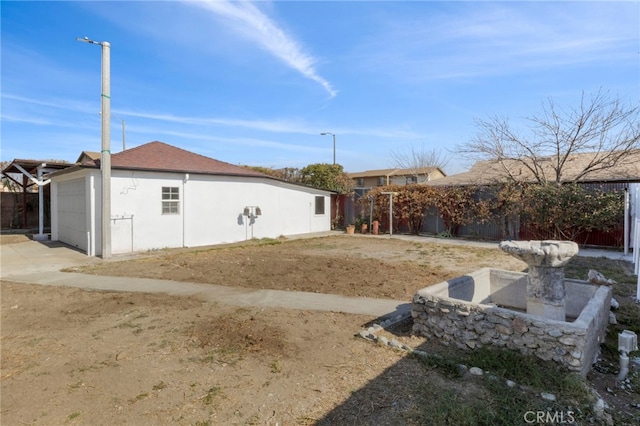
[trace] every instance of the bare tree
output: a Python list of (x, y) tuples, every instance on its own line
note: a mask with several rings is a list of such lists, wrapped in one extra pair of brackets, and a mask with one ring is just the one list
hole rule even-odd
[(429, 173), (435, 168), (444, 169), (450, 160), (450, 155), (434, 149), (428, 150), (423, 146), (418, 150), (412, 145), (410, 149), (403, 151), (393, 151), (389, 153), (394, 167), (401, 169), (407, 170), (420, 181), (427, 179)]
[[(19, 192), (19, 185), (17, 182), (15, 174), (11, 176), (0, 173), (0, 181), (5, 190), (9, 192)], [(10, 161), (0, 161), (0, 172), (7, 168), (11, 163)]]
[[(513, 129), (506, 118), (493, 117), (488, 120), (477, 120), (479, 131), (475, 138), (459, 148), (459, 152), (476, 158), (495, 161), (503, 171), (505, 176), (520, 181), (524, 175), (540, 183), (552, 182), (557, 183), (578, 181), (593, 173), (625, 164), (638, 155), (640, 146), (640, 110), (638, 106), (626, 106), (618, 99), (601, 90), (587, 99), (583, 93), (580, 105), (576, 108), (563, 109), (557, 106), (550, 97), (542, 107), (542, 112), (527, 119), (531, 124), (530, 132), (524, 136)], [(586, 154), (581, 161), (573, 161), (577, 154)]]

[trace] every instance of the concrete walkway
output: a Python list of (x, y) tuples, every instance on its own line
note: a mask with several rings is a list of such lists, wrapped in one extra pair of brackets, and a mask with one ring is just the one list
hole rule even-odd
[[(404, 235), (393, 235), (394, 238), (426, 243), (433, 243), (459, 245), (474, 247), (492, 248), (499, 249), (499, 242), (487, 242), (467, 240), (442, 238), (428, 236)], [(578, 256), (589, 257), (600, 257), (618, 260), (632, 261), (632, 255), (630, 254), (626, 255), (621, 251), (603, 249), (585, 248), (580, 248)], [(379, 238), (389, 238), (389, 235), (376, 237)]]
[[(411, 307), (410, 301), (343, 296), (317, 293), (275, 290), (257, 290), (216, 285), (155, 279), (113, 277), (64, 272), (59, 270), (65, 268), (103, 262), (101, 259), (89, 257), (61, 243), (28, 241), (23, 243), (0, 246), (0, 280), (13, 282), (57, 286), (63, 286), (107, 291), (161, 293), (178, 296), (195, 296), (202, 300), (237, 306), (255, 306), (337, 312), (367, 315), (378, 317), (392, 317), (409, 312)], [(111, 260), (119, 260), (136, 256), (114, 256)]]
[[(257, 290), (216, 285), (153, 279), (110, 277), (73, 273), (59, 272), (64, 268), (104, 262), (100, 259), (89, 257), (63, 244), (49, 241), (41, 242), (29, 241), (27, 242), (0, 246), (0, 280), (43, 285), (63, 286), (108, 291), (163, 293), (179, 296), (194, 296), (203, 300), (238, 306), (257, 306), (350, 313), (368, 315), (379, 317), (394, 317), (408, 312), (411, 308), (410, 301), (342, 296), (316, 293), (273, 290)], [(434, 238), (421, 236), (394, 235), (393, 238), (415, 241), (426, 243), (431, 242), (491, 248), (498, 249), (498, 243)], [(579, 256), (602, 257), (625, 260), (631, 260), (631, 256), (626, 256), (621, 252), (602, 250), (581, 249)], [(336, 231), (306, 235), (294, 236), (288, 239), (317, 237), (341, 234)], [(112, 261), (138, 257), (140, 255), (113, 256)], [(355, 238), (390, 238), (387, 236), (356, 235)]]

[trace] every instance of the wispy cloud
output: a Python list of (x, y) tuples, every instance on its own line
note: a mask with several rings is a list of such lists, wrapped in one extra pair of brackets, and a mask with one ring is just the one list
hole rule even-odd
[(31, 116), (22, 116), (14, 115), (10, 114), (0, 113), (0, 119), (3, 121), (8, 122), (29, 124), (36, 125), (52, 125), (56, 124), (53, 121)]
[(285, 143), (262, 139), (241, 137), (223, 137), (211, 136), (207, 134), (157, 129), (156, 127), (150, 128), (135, 126), (135, 132), (139, 134), (151, 133), (155, 134), (159, 134), (197, 141), (207, 142), (215, 144), (224, 144), (225, 146), (234, 145), (257, 147), (273, 149), (286, 152), (294, 152), (317, 153), (323, 152), (325, 149), (320, 147), (297, 144)]
[[(129, 117), (135, 117), (166, 122), (190, 125), (232, 127), (237, 127), (267, 132), (314, 135), (318, 135), (327, 129), (317, 124), (313, 124), (305, 122), (292, 120), (253, 120), (233, 118), (200, 117), (180, 116), (171, 114), (138, 112), (123, 110), (119, 110), (115, 113)], [(408, 130), (392, 128), (377, 128), (373, 127), (361, 128), (331, 128), (334, 133), (341, 135), (351, 135), (368, 136), (384, 138), (394, 138), (417, 139), (425, 136)]]
[(637, 6), (630, 5), (627, 16), (620, 12), (626, 8), (611, 10), (607, 4), (590, 4), (586, 6), (579, 2), (568, 14), (566, 4), (540, 2), (514, 5), (508, 3), (454, 4), (434, 16), (394, 20), (390, 19), (386, 26), (383, 38), (373, 39), (359, 49), (363, 52), (377, 52), (369, 58), (363, 53), (364, 62), (372, 67), (388, 68), (387, 64), (393, 64), (392, 72), (402, 68), (403, 77), (420, 80), (469, 78), (512, 74), (536, 70), (550, 70), (585, 64), (605, 64), (623, 60), (634, 60), (632, 54), (637, 51), (638, 33), (628, 29), (637, 28)]
[(183, 116), (161, 113), (152, 113), (120, 110), (116, 112), (125, 116), (137, 117), (166, 122), (192, 125), (209, 126), (238, 127), (263, 131), (289, 133), (311, 133), (310, 126), (303, 123), (299, 123), (283, 120), (250, 120), (233, 118), (199, 117)]
[(298, 41), (252, 3), (245, 1), (210, 0), (187, 2), (187, 4), (204, 8), (227, 20), (232, 21), (235, 29), (244, 37), (252, 41), (278, 58), (290, 67), (298, 71), (305, 77), (319, 84), (328, 92), (331, 97), (335, 97), (337, 92), (328, 81), (318, 74), (315, 67), (316, 59), (304, 49)]
[[(168, 123), (193, 126), (238, 128), (275, 133), (311, 135), (317, 135), (328, 130), (326, 126), (322, 124), (293, 119), (255, 119), (219, 117), (205, 117), (170, 114), (172, 113), (136, 111), (127, 109), (112, 109), (112, 121), (123, 119), (136, 118)], [(93, 105), (66, 99), (55, 98), (45, 99), (28, 97), (7, 93), (2, 95), (5, 102), (7, 100), (46, 109), (50, 114), (57, 110), (67, 111), (98, 116)], [(332, 126), (330, 130), (338, 135), (365, 136), (379, 138), (406, 139), (416, 139), (425, 138), (424, 134), (400, 127), (338, 127)], [(57, 119), (44, 117), (44, 109), (36, 115), (8, 114), (5, 109), (0, 116), (4, 121), (25, 122), (42, 125), (81, 126), (81, 122), (77, 120), (69, 121), (61, 121)], [(154, 130), (160, 132), (159, 128)]]
[(40, 98), (37, 99), (33, 97), (18, 95), (11, 93), (2, 93), (2, 99), (6, 102), (7, 100), (54, 109), (61, 109), (70, 111), (90, 113), (95, 112), (95, 105), (90, 103), (75, 101), (71, 99), (63, 99), (51, 98), (47, 100)]

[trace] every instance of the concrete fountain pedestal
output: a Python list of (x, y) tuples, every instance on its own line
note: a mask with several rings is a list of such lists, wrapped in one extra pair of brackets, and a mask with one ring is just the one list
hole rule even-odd
[(579, 251), (578, 245), (570, 241), (549, 241), (504, 241), (499, 244), (500, 249), (525, 262), (528, 266), (527, 295), (527, 313), (554, 320), (565, 321), (566, 315), (565, 300), (564, 267)]
[(585, 281), (564, 278), (564, 267), (579, 250), (573, 242), (555, 241), (508, 241), (500, 244), (501, 249), (525, 261), (529, 266), (528, 274), (491, 268), (484, 268), (450, 280), (421, 289), (414, 295), (412, 307), (413, 333), (437, 340), (446, 345), (452, 344), (465, 349), (473, 349), (485, 346), (501, 347), (536, 356), (541, 359), (555, 361), (569, 369), (586, 376), (599, 351), (599, 346), (604, 340), (609, 319), (611, 289), (606, 286), (593, 285)]

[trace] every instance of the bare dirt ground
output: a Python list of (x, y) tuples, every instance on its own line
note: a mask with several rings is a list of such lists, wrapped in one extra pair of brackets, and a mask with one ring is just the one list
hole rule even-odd
[[(185, 297), (131, 293), (100, 292), (3, 282), (1, 306), (2, 372), (0, 419), (3, 424), (85, 424), (276, 425), (343, 424), (416, 424), (415, 416), (428, 402), (415, 388), (454, 389), (464, 400), (477, 388), (475, 377), (464, 377), (453, 383), (406, 354), (375, 345), (353, 335), (376, 318), (367, 316), (280, 309), (236, 308)], [(153, 277), (255, 288), (290, 289), (347, 295), (392, 298), (408, 301), (417, 289), (488, 265), (522, 271), (524, 264), (496, 250), (360, 237), (332, 237), (279, 243), (271, 241), (194, 250), (176, 250), (147, 253), (128, 261), (112, 261), (81, 272), (122, 276)], [(406, 323), (385, 333), (412, 347), (429, 348), (431, 343), (411, 335)]]
[(21, 234), (4, 234), (0, 235), (0, 245), (7, 244), (12, 244), (29, 241), (31, 239), (26, 236), (27, 235)]
[(288, 241), (284, 244), (280, 241), (269, 240), (192, 250), (177, 250), (147, 253), (144, 258), (129, 262), (112, 262), (76, 270), (85, 273), (115, 276), (157, 278), (259, 289), (293, 290), (350, 296), (362, 296), (410, 301), (416, 290), (460, 275), (479, 268), (500, 264), (503, 269), (524, 270), (526, 264), (503, 252), (493, 249), (469, 247), (461, 248), (453, 245), (415, 242), (396, 239), (383, 239), (357, 236), (349, 237), (337, 236)]

